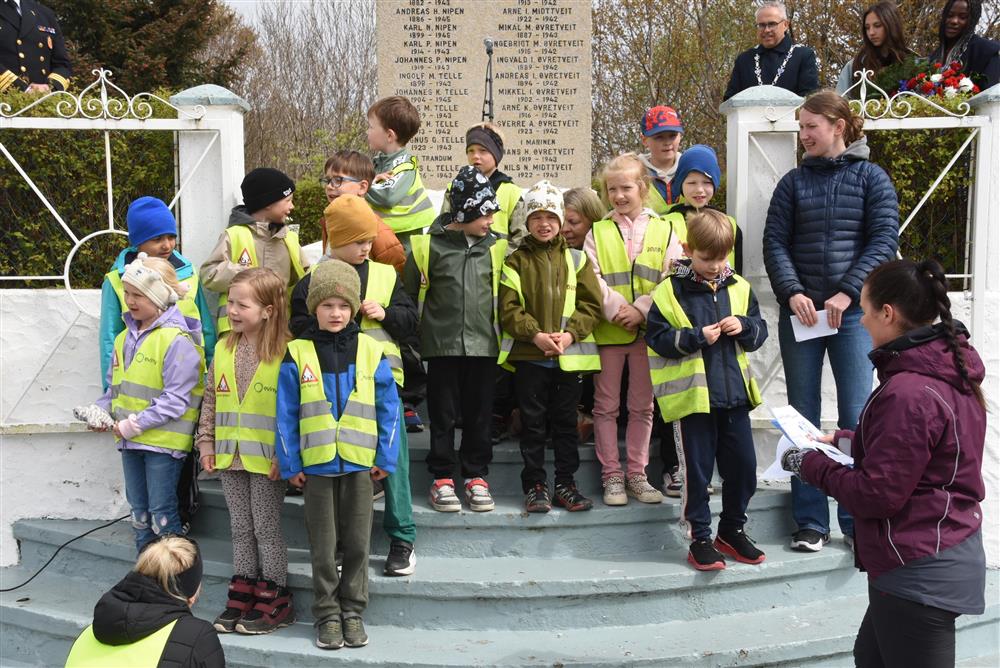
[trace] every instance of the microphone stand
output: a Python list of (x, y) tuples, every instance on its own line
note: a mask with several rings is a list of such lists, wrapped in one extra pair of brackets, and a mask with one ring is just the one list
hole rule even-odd
[(482, 114), (482, 121), (494, 121), (493, 82), (493, 45), (492, 40), (485, 41), (486, 53), (488, 57), (485, 78), (485, 87)]

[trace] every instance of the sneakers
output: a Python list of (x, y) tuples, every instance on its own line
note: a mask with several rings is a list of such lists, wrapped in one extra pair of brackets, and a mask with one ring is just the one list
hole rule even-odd
[(791, 549), (803, 552), (816, 552), (820, 551), (825, 543), (829, 542), (829, 534), (824, 534), (812, 529), (802, 529), (794, 533), (790, 545)]
[(525, 508), (528, 513), (548, 513), (551, 509), (552, 505), (548, 489), (546, 484), (542, 482), (538, 482), (526, 493), (525, 500)]
[(316, 646), (322, 649), (339, 649), (343, 647), (345, 643), (345, 638), (340, 619), (332, 619), (317, 626)]
[(234, 631), (237, 624), (244, 614), (248, 613), (253, 608), (254, 602), (254, 580), (242, 575), (234, 575), (231, 579), (228, 590), (228, 599), (225, 610), (217, 617), (213, 623), (214, 628), (220, 633), (230, 633)]
[(696, 569), (702, 571), (724, 570), (726, 566), (724, 557), (709, 539), (699, 539), (692, 542), (690, 546), (687, 561)]
[(389, 576), (405, 576), (412, 575), (415, 570), (416, 558), (412, 543), (396, 539), (392, 539), (385, 565), (384, 571), (384, 575)]
[(344, 643), (347, 647), (356, 648), (366, 646), (369, 641), (362, 618), (358, 616), (343, 618), (343, 635)]
[(461, 502), (455, 492), (453, 480), (449, 478), (443, 479), (436, 479), (432, 485), (430, 491), (430, 503), (433, 509), (440, 512), (458, 512), (461, 508)]
[(555, 505), (565, 508), (567, 511), (574, 512), (590, 510), (593, 506), (593, 502), (589, 499), (583, 496), (578, 490), (574, 483), (556, 485), (554, 500)]
[(663, 499), (661, 492), (657, 490), (649, 484), (645, 475), (637, 474), (629, 477), (625, 487), (626, 494), (632, 497), (643, 503), (654, 504), (662, 503)]
[(679, 467), (675, 467), (664, 473), (663, 480), (663, 494), (668, 497), (676, 498), (680, 498), (682, 494), (683, 482), (679, 473)]
[(238, 633), (250, 635), (266, 634), (294, 623), (296, 619), (290, 590), (270, 580), (259, 580), (254, 586), (253, 592), (255, 600), (253, 608), (242, 617), (234, 628)]
[(482, 478), (475, 478), (466, 482), (465, 489), (465, 496), (471, 510), (475, 512), (484, 512), (494, 510), (495, 506), (494, 500), (490, 492), (488, 483)]
[(420, 433), (424, 431), (424, 426), (420, 417), (415, 408), (407, 405), (408, 406), (404, 406), (404, 422), (407, 433)]
[(373, 480), (373, 501), (376, 501), (385, 497), (385, 489), (384, 484), (382, 480)]
[(724, 531), (719, 532), (714, 542), (714, 546), (724, 554), (732, 557), (739, 562), (749, 564), (761, 564), (765, 559), (765, 553), (757, 548), (753, 542), (742, 529)]
[(623, 506), (628, 504), (628, 498), (626, 492), (624, 479), (620, 476), (612, 476), (603, 481), (603, 501), (605, 505), (612, 506)]

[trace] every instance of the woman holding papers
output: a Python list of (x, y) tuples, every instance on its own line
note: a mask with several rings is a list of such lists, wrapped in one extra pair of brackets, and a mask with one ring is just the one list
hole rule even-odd
[[(866, 357), (872, 343), (859, 322), (861, 312), (859, 301), (863, 281), (876, 266), (894, 257), (898, 244), (898, 205), (896, 193), (885, 171), (868, 161), (869, 151), (863, 132), (863, 120), (853, 113), (845, 100), (829, 90), (810, 95), (800, 110), (800, 139), (806, 154), (800, 166), (784, 175), (775, 189), (769, 207), (763, 237), (764, 262), (772, 287), (780, 306), (779, 339), (789, 404), (814, 424), (820, 426), (823, 359), (828, 353), (837, 389), (838, 427), (849, 429), (856, 425), (860, 410), (872, 386), (872, 366)], [(792, 486), (794, 518), (798, 527), (790, 545), (796, 550), (817, 551), (829, 540), (829, 507), (827, 497), (820, 491), (795, 479)], [(794, 335), (792, 317), (805, 327), (816, 327), (822, 318), (834, 334), (804, 340)], [(840, 528), (849, 541), (854, 530), (849, 514), (839, 512)]]
[(860, 627), (854, 650), (856, 666), (952, 667), (955, 660), (955, 618), (960, 614), (980, 614), (984, 611), (985, 559), (981, 531), (984, 482), (981, 478), (987, 414), (981, 386), (986, 370), (963, 325), (952, 319), (945, 275), (939, 263), (902, 260), (884, 264), (871, 273), (862, 291), (863, 323), (876, 348), (870, 354), (881, 382), (866, 402), (856, 431), (843, 430), (822, 439), (830, 444), (849, 440), (855, 466), (844, 466), (818, 452), (791, 448), (782, 456), (782, 466), (834, 497), (853, 514), (856, 524), (856, 566), (869, 574), (869, 607)]

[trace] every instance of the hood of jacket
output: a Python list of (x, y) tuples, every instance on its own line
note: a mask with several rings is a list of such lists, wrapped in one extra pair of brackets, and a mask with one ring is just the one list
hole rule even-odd
[[(197, 345), (203, 345), (201, 324), (198, 320), (184, 315), (175, 304), (166, 310), (154, 321), (153, 325), (143, 332), (143, 336), (157, 328), (166, 327), (175, 327), (188, 334)], [(131, 313), (126, 312), (123, 316), (126, 327), (133, 333), (139, 329)]]
[(283, 223), (270, 223), (255, 220), (249, 213), (244, 205), (240, 205), (233, 208), (231, 212), (227, 227), (232, 227), (241, 225), (258, 229), (264, 238), (282, 238), (287, 230), (287, 225)]
[[(439, 215), (428, 229), (428, 234), (439, 237), (464, 249), (469, 246), (466, 235), (463, 231), (451, 229), (445, 227), (453, 222), (451, 212), (444, 212)], [(485, 241), (485, 247), (487, 248), (493, 245), (497, 238), (492, 232), (486, 235), (472, 245), (473, 247), (480, 246)]]
[(868, 160), (870, 155), (870, 149), (867, 143), (867, 137), (863, 137), (853, 142), (839, 155), (835, 157), (808, 157), (804, 158), (801, 164), (804, 167), (809, 167), (817, 169), (835, 169), (851, 162), (863, 160)]
[(93, 632), (97, 640), (108, 645), (126, 645), (142, 640), (175, 620), (192, 614), (186, 603), (172, 596), (161, 588), (157, 582), (151, 578), (133, 571), (101, 597), (94, 610)]
[[(897, 373), (908, 372), (926, 376), (946, 382), (964, 394), (972, 392), (958, 371), (953, 353), (948, 346), (945, 326), (941, 323), (912, 330), (871, 352), (869, 356), (877, 370), (881, 382)], [(985, 366), (978, 352), (969, 345), (969, 332), (961, 322), (954, 321), (959, 348), (962, 352), (969, 378), (973, 383), (981, 384), (985, 377)]]
[[(193, 264), (175, 249), (168, 260), (175, 271), (179, 280), (183, 280), (188, 278), (194, 274)], [(135, 246), (129, 246), (121, 251), (112, 265), (112, 270), (117, 271), (119, 275), (123, 275), (127, 265), (134, 261), (138, 255), (139, 251)]]

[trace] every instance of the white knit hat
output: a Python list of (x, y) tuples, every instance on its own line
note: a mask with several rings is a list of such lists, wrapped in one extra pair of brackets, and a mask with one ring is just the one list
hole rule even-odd
[(560, 223), (564, 223), (563, 199), (562, 194), (558, 188), (545, 179), (536, 183), (523, 193), (522, 197), (525, 207), (525, 218), (537, 211), (546, 211), (554, 214), (559, 218)]
[(181, 297), (164, 280), (161, 274), (154, 269), (145, 266), (144, 262), (148, 257), (146, 253), (141, 252), (134, 261), (127, 266), (122, 278), (123, 283), (127, 283), (144, 294), (161, 311), (165, 310), (178, 301)]

